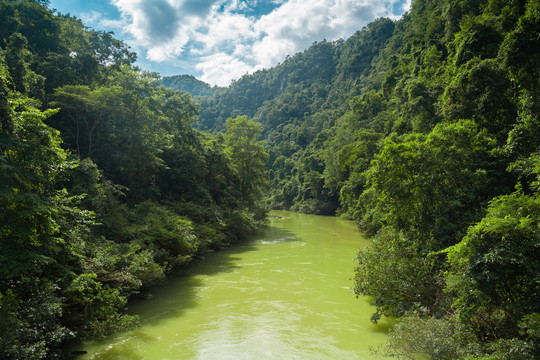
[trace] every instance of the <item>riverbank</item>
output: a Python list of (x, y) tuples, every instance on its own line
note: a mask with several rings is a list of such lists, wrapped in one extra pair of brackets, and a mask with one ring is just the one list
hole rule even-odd
[(368, 319), (373, 310), (366, 299), (357, 299), (351, 291), (354, 264), (353, 259), (358, 248), (367, 244), (366, 239), (356, 230), (354, 223), (335, 218), (292, 213), (279, 211), (271, 213), (270, 226), (246, 242), (222, 251), (209, 254), (205, 260), (176, 273), (164, 284), (152, 289), (153, 298), (130, 301), (129, 312), (141, 316), (141, 327), (102, 341), (86, 342), (79, 350), (89, 351), (78, 359), (160, 359), (165, 358), (210, 359), (219, 354), (220, 359), (250, 359), (291, 358), (314, 359), (365, 359), (370, 353), (369, 348), (385, 342), (387, 323), (373, 324)]

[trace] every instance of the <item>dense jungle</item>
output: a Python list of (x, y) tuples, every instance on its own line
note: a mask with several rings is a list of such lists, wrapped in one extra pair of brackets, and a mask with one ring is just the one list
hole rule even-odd
[(239, 243), (266, 223), (268, 208), (352, 219), (370, 238), (370, 245), (357, 252), (353, 294), (371, 297), (374, 323), (385, 317), (396, 319), (386, 344), (377, 355), (402, 359), (532, 359), (540, 357), (540, 19), (539, 0), (413, 0), (411, 9), (398, 20), (379, 18), (345, 40), (317, 42), (303, 52), (292, 55), (275, 67), (244, 76), (227, 87), (213, 87), (187, 75), (162, 77), (134, 66), (137, 55), (111, 33), (93, 30), (74, 17), (53, 12), (46, 1), (0, 0), (0, 347), (1, 359), (61, 358), (63, 345), (75, 340), (100, 337), (137, 326), (137, 317), (124, 312), (128, 299), (161, 282), (171, 270), (188, 265), (206, 253)]

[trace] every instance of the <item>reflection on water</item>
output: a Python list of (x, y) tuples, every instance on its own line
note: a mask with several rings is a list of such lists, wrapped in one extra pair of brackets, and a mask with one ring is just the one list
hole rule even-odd
[(249, 243), (210, 255), (205, 261), (188, 270), (174, 276), (165, 284), (153, 290), (152, 299), (132, 301), (129, 312), (139, 314), (142, 326), (104, 341), (84, 343), (83, 347), (88, 353), (79, 359), (325, 359), (370, 359), (370, 347), (376, 347), (385, 341), (386, 324), (373, 325), (368, 321), (373, 310), (364, 299), (357, 299), (351, 291), (354, 264), (353, 259), (358, 248), (367, 243), (352, 223), (331, 217), (314, 216), (285, 212), (272, 212), (277, 217), (271, 218), (271, 227), (260, 233)]

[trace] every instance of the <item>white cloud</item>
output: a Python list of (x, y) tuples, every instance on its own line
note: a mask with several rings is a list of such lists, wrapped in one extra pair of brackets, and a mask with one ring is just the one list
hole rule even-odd
[(368, 22), (387, 13), (386, 4), (377, 1), (334, 0), (289, 0), (271, 13), (260, 18), (254, 25), (258, 32), (264, 34), (263, 38), (253, 45), (253, 53), (257, 63), (267, 66), (271, 66), (281, 59), (293, 54), (306, 48), (315, 41), (320, 41), (324, 39), (333, 40), (349, 36)]
[[(395, 15), (389, 10), (395, 5), (403, 4), (405, 10), (409, 10), (411, 0), (275, 0), (271, 1), (245, 0), (112, 0), (113, 4), (120, 10), (125, 24), (124, 31), (130, 34), (133, 39), (130, 43), (133, 47), (143, 49), (148, 59), (153, 61), (173, 63), (181, 56), (193, 55), (193, 68), (201, 74), (200, 79), (214, 85), (226, 85), (232, 80), (262, 68), (274, 66), (288, 55), (292, 55), (306, 48), (315, 41), (334, 40), (347, 37), (378, 17)], [(256, 16), (253, 9), (264, 4), (268, 7), (270, 2), (274, 10), (262, 16)]]
[(411, 9), (412, 1), (413, 0), (406, 0), (402, 7), (402, 10), (405, 12), (410, 10)]
[(127, 19), (111, 19), (105, 18), (103, 13), (93, 10), (89, 12), (82, 12), (79, 16), (83, 23), (87, 26), (100, 29), (113, 30), (119, 30), (126, 29), (128, 25)]
[(199, 34), (197, 39), (205, 44), (206, 48), (210, 49), (225, 44), (231, 44), (235, 46), (239, 43), (255, 37), (256, 34), (253, 28), (253, 21), (240, 14), (225, 13), (223, 14), (213, 13), (211, 17), (206, 22), (206, 26), (209, 31), (205, 34)]
[(196, 69), (202, 71), (203, 75), (201, 76), (201, 80), (214, 85), (223, 86), (227, 86), (232, 80), (237, 79), (249, 72), (253, 70), (253, 67), (234, 56), (224, 53), (219, 53), (201, 58), (201, 62), (196, 65)]
[(96, 22), (101, 18), (101, 14), (99, 12), (95, 11), (90, 11), (92, 12), (85, 13), (81, 13), (80, 15), (80, 19), (86, 24), (92, 24)]
[(127, 25), (125, 21), (123, 20), (102, 19), (99, 23), (100, 27), (103, 27), (107, 29), (122, 29), (126, 27)]
[(229, 4), (225, 4), (225, 10), (228, 11), (240, 11), (249, 8), (249, 6), (247, 2), (240, 0), (232, 0), (227, 3)]

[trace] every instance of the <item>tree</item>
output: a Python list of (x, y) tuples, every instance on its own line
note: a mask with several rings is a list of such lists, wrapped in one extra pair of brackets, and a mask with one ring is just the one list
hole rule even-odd
[[(38, 276), (44, 271), (54, 265), (55, 261), (54, 257), (65, 250), (64, 232), (69, 230), (62, 227), (62, 218), (78, 212), (68, 195), (60, 186), (59, 182), (73, 164), (67, 160), (67, 153), (61, 148), (59, 132), (46, 125), (42, 122), (56, 112), (55, 110), (40, 111), (33, 106), (33, 101), (16, 92), (7, 91), (7, 107), (0, 131), (0, 222), (0, 242), (4, 251), (0, 254), (0, 260), (3, 264), (0, 268), (0, 291), (4, 289), (7, 281), (19, 278), (22, 274)], [(0, 57), (0, 88), (6, 89), (7, 75), (4, 65)], [(71, 224), (75, 230), (77, 224)]]
[[(68, 161), (68, 153), (62, 149), (59, 132), (44, 124), (45, 120), (57, 110), (40, 111), (34, 107), (35, 101), (9, 87), (9, 73), (0, 52), (0, 91), (3, 95), (0, 110), (2, 116), (0, 131), (0, 245), (2, 250), (0, 254), (0, 356), (8, 358), (26, 358), (37, 359), (54, 355), (48, 350), (56, 348), (74, 334), (61, 323), (62, 303), (59, 287), (69, 281), (77, 263), (71, 247), (91, 220), (90, 214), (77, 208), (77, 199), (70, 196), (60, 184), (75, 163)], [(23, 72), (20, 79), (27, 78)]]
[(357, 257), (358, 265), (355, 271), (355, 278), (354, 293), (358, 296), (362, 295), (371, 297), (371, 304), (376, 307), (376, 311), (370, 319), (376, 323), (382, 316), (400, 317), (409, 312), (418, 311), (424, 311), (430, 314), (438, 313), (445, 304), (443, 300), (442, 283), (439, 273), (440, 267), (436, 256), (426, 258), (422, 247), (395, 230), (387, 227), (382, 229), (372, 240), (370, 245), (359, 251)]
[(491, 201), (485, 217), (475, 225), (471, 227), (461, 242), (448, 249), (448, 261), (452, 268), (448, 275), (448, 290), (456, 293), (454, 305), (462, 321), (470, 325), (480, 339), (490, 341), (498, 339), (520, 337), (520, 326), (525, 317), (534, 313), (540, 313), (540, 305), (537, 300), (540, 290), (540, 283), (538, 276), (540, 269), (540, 197), (538, 192), (529, 196), (519, 190), (511, 194), (498, 197)]
[(28, 48), (28, 41), (21, 33), (15, 33), (10, 36), (6, 47), (5, 58), (6, 64), (8, 67), (14, 89), (19, 92), (27, 95), (43, 97), (42, 87), (45, 79), (31, 70), (29, 60), (31, 59), (32, 55)]
[(10, 289), (0, 292), (0, 356), (4, 359), (29, 359), (36, 360), (45, 358), (54, 359), (60, 359), (60, 353), (59, 349), (64, 341), (74, 339), (74, 333), (60, 323), (60, 319), (63, 314), (62, 307), (62, 300), (58, 294), (58, 286), (45, 279), (24, 277), (12, 283)]
[(458, 322), (454, 317), (446, 318), (428, 317), (420, 311), (409, 313), (402, 317), (397, 324), (390, 329), (388, 341), (380, 353), (385, 357), (407, 360), (414, 360), (420, 358), (443, 360), (466, 359), (486, 360), (490, 359), (494, 360), (499, 358), (483, 358), (481, 348), (474, 338), (474, 334), (464, 325)]
[(470, 222), (478, 219), (482, 207), (493, 195), (505, 190), (504, 173), (491, 153), (494, 145), (484, 130), (479, 130), (476, 124), (470, 121), (461, 121), (454, 124), (438, 124), (429, 135), (412, 134), (404, 137), (402, 141), (395, 141), (388, 138), (367, 172), (368, 185), (377, 193), (376, 201), (371, 206), (380, 209), (383, 218), (378, 220), (402, 230), (409, 237), (424, 244), (426, 252), (430, 250), (438, 251), (456, 243)]
[(246, 116), (241, 116), (228, 119), (226, 123), (227, 131), (225, 139), (226, 145), (226, 152), (231, 162), (231, 166), (235, 172), (238, 179), (238, 188), (240, 197), (243, 203), (247, 205), (253, 203), (263, 195), (263, 191), (267, 186), (268, 182), (266, 172), (266, 163), (268, 159), (268, 155), (264, 149), (262, 141), (257, 140), (262, 131), (262, 126), (252, 120), (248, 120)]
[(509, 131), (516, 120), (516, 106), (513, 102), (514, 90), (508, 76), (506, 69), (500, 67), (496, 59), (480, 60), (476, 58), (461, 67), (459, 72), (446, 89), (443, 97), (444, 101), (442, 111), (444, 117), (449, 120), (458, 119), (472, 119), (479, 125), (487, 129), (489, 133), (494, 135), (501, 144), (505, 143)]
[[(104, 119), (108, 112), (112, 111), (114, 105), (120, 106), (118, 99), (122, 91), (119, 86), (105, 87), (99, 87), (95, 89), (82, 85), (67, 85), (55, 90), (55, 101), (51, 105), (60, 107), (62, 112), (66, 113), (75, 125), (74, 136), (68, 127), (62, 132), (66, 135), (71, 135), (70, 138), (74, 138), (75, 142), (74, 146), (79, 157), (91, 157), (93, 148), (93, 136), (98, 126)], [(81, 129), (84, 125), (84, 138), (85, 139), (81, 139)], [(81, 142), (87, 144), (86, 148), (81, 150)]]

